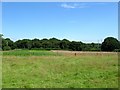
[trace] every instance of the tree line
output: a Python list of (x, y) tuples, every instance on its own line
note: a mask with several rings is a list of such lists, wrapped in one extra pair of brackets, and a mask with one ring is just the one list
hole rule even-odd
[(0, 45), (1, 49), (3, 50), (7, 50), (22, 49), (37, 50), (64, 50), (79, 51), (119, 51), (120, 47), (120, 43), (116, 38), (110, 37), (105, 38), (103, 42), (101, 43), (84, 43), (80, 41), (76, 42), (78, 41), (70, 41), (66, 39), (60, 40), (56, 38), (45, 39), (47, 38), (41, 39), (41, 40), (36, 38), (31, 40), (32, 39), (24, 39), (15, 41), (15, 42), (13, 41), (9, 38), (5, 38), (1, 37), (4, 35), (0, 34), (0, 39), (1, 39), (0, 41), (2, 41)]

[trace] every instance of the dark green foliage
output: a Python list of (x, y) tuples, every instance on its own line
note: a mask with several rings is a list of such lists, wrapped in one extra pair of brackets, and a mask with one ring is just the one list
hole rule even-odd
[(31, 48), (40, 48), (41, 46), (40, 40), (35, 38), (35, 40), (34, 38), (31, 42), (32, 46)]
[(115, 49), (119, 49), (120, 45), (118, 40), (116, 38), (110, 37), (106, 37), (108, 38), (104, 39), (104, 41), (101, 46), (101, 50), (104, 51), (114, 51)]
[(87, 44), (83, 43), (82, 46), (82, 51), (100, 51), (102, 49), (100, 48), (101, 44), (99, 43), (85, 43)]
[(17, 47), (17, 48), (26, 49), (31, 49), (32, 44), (31, 46), (31, 40), (27, 39), (22, 39), (24, 40), (19, 40), (15, 42), (15, 43)]
[(69, 49), (75, 51), (81, 51), (82, 49), (82, 44), (83, 43), (79, 42), (72, 41), (71, 43), (70, 41)]
[(4, 50), (8, 50), (15, 49), (14, 44), (14, 42), (8, 38), (5, 39), (1, 36), (4, 36), (0, 34), (0, 49)]
[(70, 41), (66, 39), (61, 40), (54, 38), (47, 39), (45, 38), (40, 40), (36, 38), (32, 40), (28, 39), (25, 39), (19, 40), (15, 42), (14, 43), (11, 39), (7, 38), (5, 40), (2, 36), (4, 35), (0, 34), (0, 51), (1, 49), (6, 50), (20, 49), (39, 50), (65, 50), (80, 51), (102, 51), (100, 50), (105, 51), (114, 51), (119, 52), (120, 50), (120, 43), (116, 38), (110, 37), (106, 38), (102, 44), (98, 43), (83, 43), (79, 41), (79, 42), (74, 41)]
[(8, 45), (11, 49), (15, 49), (14, 42), (8, 38), (5, 39), (6, 45), (7, 47)]
[(2, 36), (4, 35), (0, 34), (0, 49), (2, 49)]
[(60, 48), (59, 43), (60, 45), (60, 40), (59, 40), (55, 38), (50, 38), (49, 41), (48, 41), (50, 46), (48, 47), (53, 48)]
[(66, 39), (64, 39), (60, 41), (60, 48), (63, 49), (69, 49), (70, 41)]
[(114, 52), (120, 52), (120, 49), (115, 49)]
[(9, 46), (5, 46), (4, 45), (3, 50), (11, 50), (11, 47)]

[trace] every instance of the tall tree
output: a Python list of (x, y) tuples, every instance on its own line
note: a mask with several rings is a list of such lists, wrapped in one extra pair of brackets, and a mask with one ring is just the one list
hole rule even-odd
[(8, 46), (12, 49), (15, 49), (14, 43), (10, 38), (6, 38), (5, 40), (6, 42), (6, 46)]
[(114, 51), (115, 49), (119, 49), (119, 42), (116, 38), (110, 37), (108, 37), (104, 39), (104, 42), (102, 42), (101, 49), (103, 51)]

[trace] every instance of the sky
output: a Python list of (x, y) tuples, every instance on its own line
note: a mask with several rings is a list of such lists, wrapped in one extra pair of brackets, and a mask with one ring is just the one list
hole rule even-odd
[(47, 38), (53, 38), (53, 37), (57, 38), (61, 40), (65, 38), (71, 41), (93, 42), (101, 42), (107, 37), (113, 37), (118, 38), (118, 3), (116, 2), (96, 2), (98, 3), (92, 2), (43, 2), (5, 2), (3, 3), (2, 4), (2, 32), (5, 38), (9, 38), (14, 41), (18, 40), (19, 39), (32, 39), (36, 38), (40, 39)]

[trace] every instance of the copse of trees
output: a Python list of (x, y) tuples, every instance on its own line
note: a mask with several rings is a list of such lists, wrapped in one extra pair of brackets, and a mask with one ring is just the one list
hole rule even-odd
[(1, 40), (0, 46), (2, 50), (6, 50), (21, 49), (30, 49), (28, 50), (35, 49), (40, 50), (40, 49), (44, 50), (42, 49), (47, 50), (64, 50), (79, 51), (102, 51), (100, 50), (105, 51), (115, 51), (116, 49), (119, 50), (120, 48), (120, 43), (117, 39), (112, 37), (108, 37), (105, 39), (104, 40), (102, 43), (103, 44), (97, 43), (84, 43), (80, 41), (78, 42), (74, 41), (70, 41), (66, 39), (60, 40), (56, 38), (45, 39), (47, 38), (41, 39), (41, 40), (36, 38), (31, 40), (30, 39), (26, 39), (18, 40), (14, 42), (10, 39), (9, 38), (5, 38), (5, 39), (1, 36), (4, 36), (0, 34), (0, 42)]

